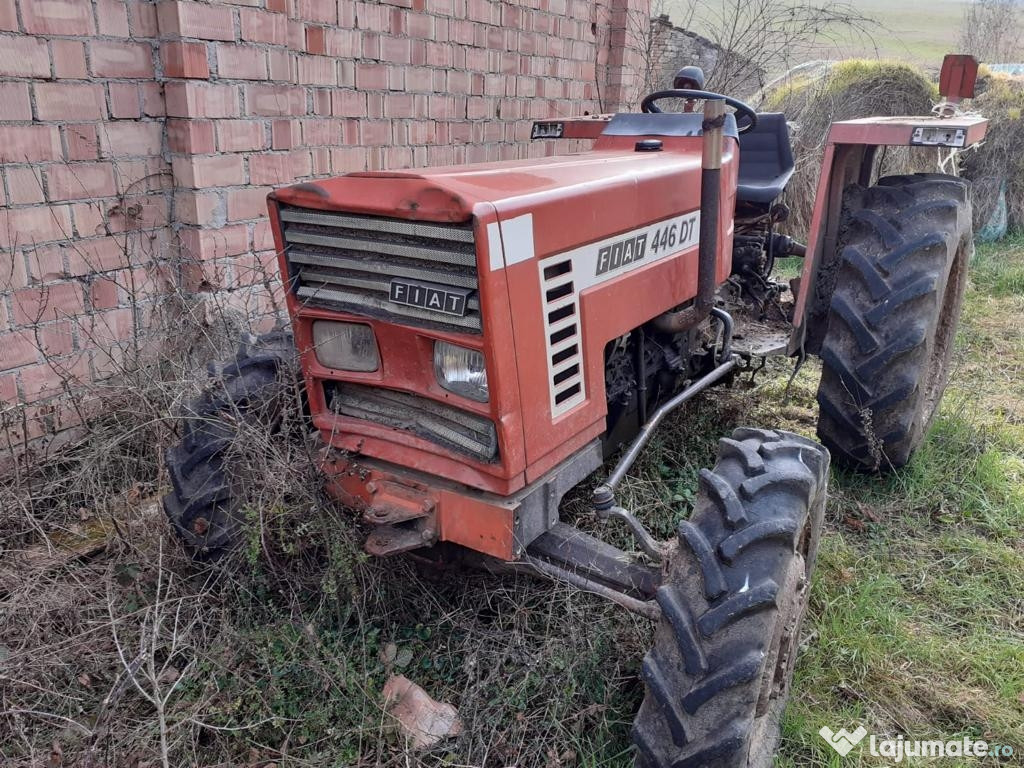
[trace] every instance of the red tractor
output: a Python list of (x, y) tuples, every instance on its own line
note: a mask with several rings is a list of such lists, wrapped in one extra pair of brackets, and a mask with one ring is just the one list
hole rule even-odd
[[(361, 515), (369, 531), (364, 548), (377, 557), (443, 546), (596, 592), (657, 623), (653, 647), (641, 665), (647, 693), (633, 726), (638, 766), (770, 765), (793, 669), (821, 529), (830, 459), (867, 472), (902, 466), (921, 442), (943, 394), (973, 241), (967, 183), (937, 174), (876, 178), (876, 150), (883, 146), (968, 147), (984, 137), (985, 119), (953, 115), (840, 121), (830, 128), (807, 247), (776, 231), (787, 210), (778, 201), (794, 168), (784, 115), (759, 113), (736, 99), (703, 90), (703, 74), (688, 67), (671, 89), (646, 96), (640, 113), (537, 123), (535, 138), (593, 138), (591, 151), (541, 159), (428, 169), (359, 173), (277, 189), (268, 202), (294, 337), (279, 333), (245, 346), (191, 410), (182, 441), (167, 454), (173, 489), (163, 503), (174, 527), (196, 556), (211, 557), (231, 546), (240, 511), (226, 450), (233, 424), (226, 411), (270, 418), (279, 369), (298, 352), (311, 423), (322, 439), (321, 466), (329, 494)], [(791, 433), (746, 427), (721, 440), (717, 465), (701, 472), (696, 507), (673, 541), (660, 542), (615, 498), (620, 483), (666, 414), (713, 385), (728, 382), (739, 366), (770, 354), (821, 356), (818, 434), (825, 446)], [(616, 455), (619, 463), (592, 494), (595, 513), (624, 522), (644, 555), (628, 554), (559, 520), (561, 497)], [(947, 57), (942, 92), (949, 98), (970, 94), (977, 65), (967, 57)], [(803, 274), (790, 290), (771, 276), (777, 258), (804, 256)], [(685, 104), (682, 112), (662, 112), (668, 99)]]

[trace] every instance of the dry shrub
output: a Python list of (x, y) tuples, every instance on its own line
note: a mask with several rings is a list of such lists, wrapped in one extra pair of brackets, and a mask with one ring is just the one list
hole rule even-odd
[[(818, 180), (830, 125), (835, 121), (877, 116), (928, 115), (938, 97), (936, 86), (916, 68), (904, 63), (849, 60), (799, 68), (761, 94), (761, 110), (784, 112), (790, 123), (796, 170), (783, 198), (793, 211), (786, 228), (798, 236), (805, 236), (809, 229)], [(885, 148), (879, 152), (879, 175), (936, 171), (939, 155), (935, 149)]]
[(983, 69), (971, 107), (990, 120), (984, 143), (963, 154), (963, 175), (972, 181), (975, 223), (975, 231), (980, 230), (990, 219), (997, 208), (1001, 192), (1005, 190), (1008, 226), (1011, 231), (1024, 229), (1024, 102), (1024, 78), (992, 73)]

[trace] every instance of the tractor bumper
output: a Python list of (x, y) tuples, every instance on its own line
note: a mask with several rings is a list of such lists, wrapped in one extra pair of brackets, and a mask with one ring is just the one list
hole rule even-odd
[(355, 456), (327, 447), (320, 454), (327, 492), (340, 503), (360, 513), (364, 522), (373, 528), (364, 546), (369, 555), (384, 556), (430, 546), (442, 541), (451, 542), (504, 561), (519, 560), (530, 543), (559, 523), (558, 507), (563, 495), (601, 465), (600, 444), (594, 441), (535, 482), (511, 496), (501, 496), (480, 491), (436, 477), (362, 456)]

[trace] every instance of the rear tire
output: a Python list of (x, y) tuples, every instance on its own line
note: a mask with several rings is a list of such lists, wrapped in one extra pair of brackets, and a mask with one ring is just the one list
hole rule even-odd
[(740, 428), (720, 443), (718, 463), (713, 471), (702, 470), (699, 494), (691, 520), (680, 523), (678, 541), (669, 557), (666, 578), (655, 596), (662, 612), (652, 649), (642, 662), (647, 694), (634, 723), (633, 738), (638, 750), (636, 765), (642, 768), (745, 768), (772, 765), (799, 641), (822, 524), (829, 462), (828, 452), (814, 441), (784, 432)]
[(236, 542), (242, 517), (238, 467), (232, 467), (232, 445), (239, 435), (239, 419), (273, 433), (280, 429), (283, 402), (289, 395), (287, 388), (293, 381), (295, 352), (291, 333), (278, 332), (241, 344), (234, 360), (227, 364), (209, 366), (213, 384), (184, 409), (181, 441), (167, 450), (164, 460), (173, 489), (162, 499), (165, 513), (186, 549), (195, 559), (212, 560), (226, 553)]
[(925, 437), (946, 386), (951, 356), (966, 285), (967, 266), (973, 249), (971, 205), (965, 180), (937, 174), (884, 177), (873, 187), (852, 186), (846, 190), (840, 231), (841, 267), (831, 301), (826, 335), (821, 349), (822, 375), (817, 397), (820, 408), (818, 435), (839, 463), (868, 472), (904, 466)]

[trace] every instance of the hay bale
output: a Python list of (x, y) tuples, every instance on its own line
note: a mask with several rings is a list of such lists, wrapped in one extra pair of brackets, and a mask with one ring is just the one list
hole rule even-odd
[(1009, 231), (1024, 230), (1024, 102), (1024, 78), (994, 73), (983, 67), (976, 89), (977, 96), (969, 106), (990, 120), (985, 141), (962, 155), (962, 175), (972, 181), (975, 231), (981, 231), (1001, 208), (1001, 192), (1005, 192), (1005, 211)]
[[(938, 97), (937, 88), (921, 71), (907, 64), (861, 60), (848, 60), (839, 62), (816, 63), (814, 67), (795, 70), (761, 94), (760, 107), (761, 111), (782, 111), (790, 122), (796, 170), (783, 199), (793, 210), (786, 229), (796, 237), (805, 237), (809, 229), (816, 189), (829, 127), (834, 121), (876, 116), (916, 115), (929, 114)], [(887, 148), (879, 152), (881, 174), (906, 173), (937, 170), (939, 153), (935, 149)]]

